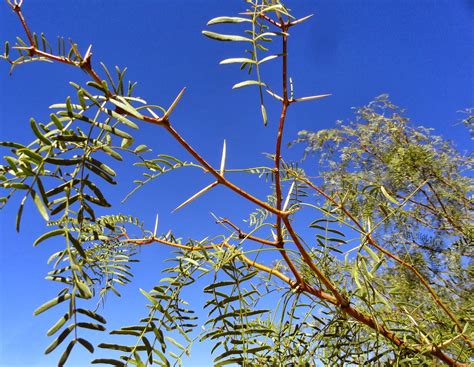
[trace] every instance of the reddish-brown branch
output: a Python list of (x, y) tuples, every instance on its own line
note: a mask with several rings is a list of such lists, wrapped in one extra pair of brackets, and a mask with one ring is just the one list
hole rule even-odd
[(31, 45), (34, 45), (34, 39), (31, 33), (24, 17), (21, 11), (21, 5), (16, 4), (12, 6), (13, 11), (17, 14), (24, 29), (29, 41)]
[[(284, 99), (279, 123), (275, 153), (274, 163), (275, 179), (276, 208), (281, 211), (282, 209), (282, 200), (281, 177), (280, 167), (281, 161), (281, 148), (284, 125), (288, 106), (288, 101)], [(281, 224), (281, 217), (277, 215), (276, 222), (277, 242), (283, 245), (283, 238)], [(286, 70), (286, 61), (284, 57), (284, 65), (284, 70)], [(283, 84), (286, 85), (286, 83)]]
[(288, 217), (283, 217), (282, 219), (289, 234), (301, 255), (304, 261), (310, 268), (325, 287), (334, 295), (338, 302), (341, 307), (346, 307), (349, 305), (349, 301), (343, 296), (326, 276), (314, 263), (311, 257), (306, 250), (300, 240), (298, 236), (294, 230)]
[(259, 13), (259, 17), (265, 20), (271, 24), (279, 28), (280, 28), (280, 24), (272, 18), (267, 15), (268, 14), (263, 13)]
[(114, 237), (114, 239), (125, 237), (124, 242), (135, 244), (139, 246), (155, 243), (160, 243), (168, 246), (182, 249), (192, 251), (210, 250), (220, 246), (231, 249), (236, 252), (236, 255), (249, 265), (272, 275), (276, 276), (288, 284), (293, 288), (298, 287), (302, 291), (308, 292), (332, 304), (337, 305), (337, 300), (329, 294), (323, 291), (306, 284), (301, 285), (288, 277), (275, 268), (268, 267), (251, 259), (244, 255), (242, 251), (237, 250), (226, 242), (214, 245), (198, 246), (192, 246), (180, 244), (162, 239), (157, 237), (152, 237), (140, 239), (132, 239), (125, 232), (118, 237)]
[[(283, 95), (282, 108), (280, 116), (276, 142), (275, 155), (274, 159), (275, 179), (276, 208), (281, 211), (282, 209), (282, 200), (281, 177), (280, 167), (281, 163), (281, 150), (282, 140), (287, 111), (289, 105), (288, 98), (287, 75), (287, 66), (288, 62), (287, 51), (287, 47), (288, 41), (285, 33), (287, 29), (283, 21), (282, 20), (279, 26), (284, 34), (282, 38), (282, 87)], [(277, 241), (279, 246), (283, 247), (282, 220), (280, 216), (276, 216), (276, 223)]]
[(445, 213), (445, 217), (448, 223), (454, 228), (458, 230), (463, 230), (461, 229), (463, 228), (456, 224), (456, 222), (452, 219), (445, 206), (442, 200), (435, 189), (430, 182), (427, 182), (427, 184), (430, 189), (434, 195), (441, 207), (443, 212)]
[(243, 232), (241, 229), (229, 220), (225, 218), (221, 220), (220, 219), (219, 223), (226, 224), (228, 225), (235, 230), (238, 234), (239, 239), (248, 239), (259, 243), (268, 245), (272, 246), (276, 246), (278, 244), (274, 241), (272, 241), (258, 237), (252, 235), (248, 233)]
[[(404, 342), (399, 338), (392, 332), (381, 325), (375, 322), (375, 320), (363, 314), (357, 310), (350, 306), (343, 308), (344, 312), (360, 322), (371, 328), (379, 333), (385, 337), (397, 346), (400, 347), (405, 347), (419, 353), (421, 352), (421, 349), (415, 346), (409, 345)], [(428, 353), (433, 355), (450, 366), (463, 367), (468, 367), (468, 365), (457, 361), (452, 358), (434, 346), (431, 347)]]
[[(185, 245), (169, 241), (156, 237), (152, 237), (141, 239), (131, 239), (125, 232), (122, 236), (126, 238), (124, 242), (135, 244), (139, 246), (155, 243), (160, 243), (168, 246), (182, 249), (192, 251), (210, 250), (220, 246), (234, 250), (237, 256), (250, 266), (254, 267), (267, 273), (276, 276), (291, 286), (293, 289), (298, 283), (292, 280), (277, 269), (268, 267), (262, 264), (250, 259), (241, 252), (237, 250), (232, 246), (225, 242), (216, 245), (194, 246)], [(326, 294), (320, 290), (314, 289), (315, 293), (328, 298), (328, 302), (332, 300), (331, 296)]]
[(279, 250), (280, 254), (285, 261), (288, 266), (290, 270), (296, 278), (297, 284), (300, 287), (304, 287), (306, 284), (300, 273), (296, 267), (294, 263), (283, 246), (283, 244), (282, 244), (277, 245), (277, 246)]

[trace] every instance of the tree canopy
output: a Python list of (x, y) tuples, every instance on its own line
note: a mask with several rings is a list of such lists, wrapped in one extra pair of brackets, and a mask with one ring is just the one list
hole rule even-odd
[[(221, 64), (238, 64), (246, 77), (232, 88), (256, 88), (261, 124), (269, 124), (269, 109), (277, 104), (278, 126), (273, 152), (267, 154), (268, 165), (237, 169), (228, 167), (226, 140), (216, 167), (200, 153), (200, 149), (187, 141), (172, 118), (186, 90), (182, 89), (168, 106), (136, 96), (135, 84), (126, 80), (126, 68), (110, 68), (92, 59), (92, 46), (85, 48), (59, 37), (54, 47), (43, 34), (30, 31), (21, 0), (7, 1), (24, 32), (11, 47), (7, 41), (2, 57), (13, 69), (25, 63), (40, 61), (65, 64), (83, 71), (89, 79), (85, 84), (69, 82), (73, 94), (61, 103), (54, 103), (48, 121), (30, 120), (33, 142), (0, 142), (6, 154), (0, 168), (1, 206), (18, 197), (16, 228), (20, 232), (25, 203), (31, 200), (48, 227), (32, 245), (41, 247), (54, 240), (63, 247), (48, 259), (51, 269), (45, 278), (59, 286), (56, 295), (35, 309), (34, 314), (55, 313), (56, 320), (46, 334), (52, 339), (44, 353), (58, 352), (58, 366), (64, 366), (75, 348), (106, 351), (107, 357), (92, 358), (92, 363), (116, 366), (187, 365), (193, 343), (211, 343), (215, 365), (270, 366), (360, 365), (381, 366), (435, 365), (466, 366), (472, 361), (473, 283), (472, 158), (428, 128), (412, 125), (404, 110), (394, 105), (385, 94), (356, 110), (352, 121), (338, 123), (335, 128), (301, 132), (291, 145), (304, 145), (306, 165), (317, 165), (318, 177), (311, 177), (299, 162), (287, 161), (283, 155), (285, 126), (288, 111), (299, 104), (317, 102), (330, 94), (297, 95), (288, 68), (290, 32), (311, 18), (292, 10), (279, 0), (246, 0), (240, 14), (213, 17), (202, 34), (212, 40), (243, 45), (242, 55), (221, 60)], [(154, 228), (147, 228), (139, 218), (112, 212), (108, 191), (120, 179), (114, 167), (127, 163), (126, 156), (132, 156), (143, 175), (134, 181), (135, 187), (125, 199), (177, 169), (193, 169), (192, 174), (210, 177), (210, 183), (175, 208), (180, 211), (218, 186), (256, 208), (245, 218), (214, 217), (221, 234), (189, 239), (185, 233), (161, 232), (157, 216)], [(137, 323), (106, 331), (106, 315), (98, 310), (132, 280), (140, 247), (151, 244), (168, 246), (174, 250), (151, 289), (142, 289), (144, 308), (135, 310)], [(192, 158), (186, 161), (135, 141), (135, 132), (141, 124), (150, 124), (169, 135)], [(234, 174), (256, 176), (267, 194), (263, 199), (237, 183)], [(261, 71), (271, 62), (279, 64), (278, 84)], [(202, 299), (188, 299), (186, 290), (204, 282)], [(89, 340), (90, 331), (103, 333), (97, 346)], [(196, 316), (197, 308), (208, 312), (205, 321)], [(472, 129), (472, 113), (463, 122)]]

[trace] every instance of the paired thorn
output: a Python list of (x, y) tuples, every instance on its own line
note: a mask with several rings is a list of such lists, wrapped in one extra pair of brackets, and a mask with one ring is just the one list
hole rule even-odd
[(296, 20), (292, 22), (291, 21), (289, 25), (290, 27), (301, 23), (309, 19), (314, 16), (314, 14), (310, 14), (310, 15), (304, 17)]
[[(218, 180), (212, 183), (196, 193), (173, 210), (172, 212), (175, 212), (191, 202), (197, 198), (213, 188), (219, 184)], [(226, 140), (224, 140), (223, 144), (221, 161), (220, 166), (219, 173), (221, 177), (224, 177), (225, 168), (226, 156)]]
[(166, 120), (170, 115), (182, 97), (186, 89), (184, 86), (177, 96), (162, 118), (164, 120)]
[(153, 234), (153, 237), (156, 237), (158, 227), (159, 217), (158, 213), (157, 212), (155, 223)]
[(224, 139), (222, 152), (220, 168), (219, 172), (222, 177), (224, 176), (225, 167), (226, 155), (226, 140)]
[(214, 182), (199, 191), (181, 204), (173, 210), (172, 209), (172, 213), (173, 213), (180, 209), (194, 200), (205, 193), (219, 184), (219, 182), (218, 181), (214, 181)]
[(266, 89), (266, 92), (276, 99), (280, 101), (281, 102), (283, 102), (284, 101), (282, 97), (273, 92), (268, 89)]
[(146, 108), (149, 113), (156, 119), (157, 119), (161, 118), (151, 109), (147, 107), (148, 108)]
[(92, 50), (92, 43), (88, 48), (85, 54), (81, 63), (81, 67), (90, 67), (91, 63), (91, 59), (92, 53), (91, 48)]
[(312, 100), (319, 99), (331, 96), (333, 94), (324, 94), (320, 95), (317, 95), (305, 97), (293, 99), (289, 101), (291, 102), (300, 102)]
[(293, 181), (292, 185), (291, 185), (288, 193), (283, 206), (282, 211), (284, 211), (285, 212), (288, 206), (289, 202), (290, 199), (295, 186), (295, 181)]
[[(290, 90), (291, 88), (290, 95), (290, 99), (287, 101), (290, 103), (301, 102), (313, 100), (320, 99), (327, 97), (332, 96), (332, 94), (325, 94), (310, 96), (298, 98), (294, 98), (293, 95), (293, 84), (291, 78), (290, 79)], [(272, 91), (266, 88), (266, 92), (274, 98), (281, 102), (284, 102), (284, 98), (280, 96)]]

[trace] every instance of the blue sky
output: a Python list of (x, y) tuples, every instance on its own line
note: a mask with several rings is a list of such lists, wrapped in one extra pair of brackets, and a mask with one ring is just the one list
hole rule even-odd
[[(315, 102), (291, 106), (283, 142), (294, 140), (299, 130), (315, 130), (334, 126), (334, 121), (351, 117), (351, 107), (364, 105), (382, 93), (389, 93), (393, 102), (404, 107), (414, 123), (434, 128), (436, 132), (455, 142), (461, 151), (471, 149), (466, 130), (458, 124), (462, 116), (458, 111), (473, 106), (473, 2), (466, 0), (347, 0), (319, 1), (302, 0), (288, 2), (298, 17), (314, 13), (314, 18), (291, 31), (289, 49), (289, 72), (299, 96), (332, 92), (333, 97)], [(245, 8), (244, 2), (236, 0), (114, 1), (41, 1), (25, 0), (24, 12), (32, 30), (45, 33), (53, 41), (57, 35), (69, 36), (84, 50), (92, 42), (95, 65), (101, 60), (108, 66), (127, 66), (129, 79), (140, 82), (135, 93), (152, 103), (169, 105), (183, 85), (188, 88), (173, 117), (174, 126), (213, 164), (218, 165), (223, 138), (228, 140), (228, 168), (267, 164), (262, 152), (273, 152), (278, 106), (268, 99), (269, 123), (265, 128), (260, 119), (258, 97), (255, 89), (231, 90), (232, 85), (247, 78), (236, 66), (218, 66), (218, 60), (242, 56), (240, 45), (214, 42), (200, 35), (207, 21), (215, 16), (235, 14)], [(44, 229), (44, 224), (32, 205), (28, 206), (20, 235), (13, 230), (18, 201), (13, 200), (0, 213), (0, 366), (51, 366), (57, 361), (58, 353), (44, 357), (43, 351), (50, 341), (44, 334), (59, 315), (55, 311), (33, 318), (32, 311), (54, 295), (57, 289), (43, 278), (49, 269), (46, 259), (60, 247), (46, 243), (34, 250), (30, 244)], [(121, 207), (118, 203), (132, 187), (132, 180), (141, 173), (123, 164), (116, 165), (120, 183), (109, 192), (115, 211), (138, 216), (152, 228), (156, 212), (160, 213), (160, 231), (166, 232), (171, 227), (179, 236), (200, 238), (220, 232), (209, 212), (240, 222), (254, 208), (220, 187), (176, 214), (170, 214), (172, 209), (212, 180), (196, 171), (177, 172), (146, 187)], [(31, 116), (42, 122), (49, 114), (48, 105), (62, 101), (73, 92), (67, 81), (85, 82), (85, 74), (68, 66), (39, 63), (19, 66), (10, 78), (7, 63), (0, 63), (0, 140), (28, 142), (32, 139), (28, 121)], [(112, 298), (102, 313), (109, 317), (109, 328), (133, 321), (145, 315), (144, 300), (137, 288), (152, 288), (160, 278), (161, 261), (170, 255), (170, 249), (157, 247), (143, 249), (135, 280), (124, 292), (122, 299)], [(190, 161), (189, 156), (159, 128), (143, 124), (136, 136), (137, 143), (147, 144), (156, 154), (165, 152)], [(0, 41), (14, 40), (16, 35), (23, 35), (19, 23), (4, 1), (0, 2)], [(185, 366), (210, 366), (209, 347), (195, 345), (193, 358)], [(254, 180), (231, 177), (262, 199), (266, 191)], [(72, 353), (72, 366), (86, 366), (90, 358), (86, 353)], [(278, 77), (279, 64), (275, 63), (262, 72), (269, 81)], [(301, 146), (284, 151), (286, 159), (300, 160), (302, 153)], [(190, 295), (198, 308), (202, 290), (197, 287)], [(314, 162), (305, 162), (309, 174), (318, 174)]]

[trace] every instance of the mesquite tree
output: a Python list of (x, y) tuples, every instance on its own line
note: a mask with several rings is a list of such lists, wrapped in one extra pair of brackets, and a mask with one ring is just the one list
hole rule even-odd
[[(466, 174), (472, 162), (427, 129), (410, 126), (405, 114), (384, 96), (357, 110), (355, 122), (328, 130), (301, 132), (295, 143), (305, 144), (309, 158), (318, 155), (321, 178), (310, 178), (299, 165), (282, 159), (283, 134), (288, 110), (330, 95), (299, 96), (295, 93), (288, 71), (288, 45), (290, 30), (311, 17), (295, 15), (280, 0), (247, 0), (240, 15), (211, 18), (203, 34), (211, 39), (242, 44), (244, 52), (240, 57), (223, 59), (220, 64), (238, 64), (249, 77), (232, 88), (255, 87), (258, 93), (262, 122), (279, 124), (269, 166), (229, 169), (226, 165), (226, 142), (217, 168), (182, 137), (173, 120), (173, 112), (185, 92), (184, 88), (169, 106), (149, 103), (135, 95), (135, 84), (125, 80), (125, 69), (116, 68), (115, 72), (93, 62), (91, 46), (81, 53), (79, 45), (60, 38), (54, 48), (43, 34), (33, 33), (23, 15), (21, 0), (7, 1), (25, 34), (11, 48), (7, 41), (2, 58), (14, 68), (30, 61), (47, 61), (67, 64), (85, 72), (90, 79), (85, 85), (70, 83), (74, 96), (51, 106), (54, 110), (46, 124), (29, 120), (35, 140), (29, 143), (0, 142), (8, 152), (1, 168), (2, 206), (15, 196), (21, 197), (16, 224), (19, 231), (25, 201), (32, 200), (49, 228), (35, 240), (34, 246), (60, 239), (64, 248), (50, 255), (47, 279), (62, 286), (57, 295), (34, 310), (35, 316), (44, 312), (57, 313), (58, 319), (46, 333), (52, 340), (45, 353), (60, 350), (58, 366), (64, 365), (75, 348), (84, 348), (93, 354), (96, 347), (109, 351), (106, 358), (95, 358), (92, 364), (181, 366), (193, 343), (207, 341), (213, 344), (214, 365), (313, 366), (320, 362), (326, 365), (431, 365), (441, 362), (454, 366), (467, 365), (472, 358), (472, 261), (471, 180)], [(139, 218), (122, 215), (99, 215), (101, 208), (110, 207), (106, 190), (118, 179), (110, 161), (122, 161), (124, 153), (134, 156), (144, 172), (131, 194), (177, 168), (194, 167), (213, 181), (176, 208), (180, 209), (219, 185), (256, 207), (243, 224), (240, 218), (215, 217), (221, 236), (185, 240), (171, 231), (161, 235), (157, 229), (144, 228)], [(105, 303), (108, 294), (119, 294), (120, 288), (130, 282), (138, 249), (147, 243), (168, 246), (175, 250), (155, 287), (143, 292), (145, 308), (136, 310), (137, 323), (113, 330), (95, 347), (87, 338), (87, 329), (104, 332), (106, 319), (97, 312), (96, 303)], [(164, 152), (152, 157), (149, 147), (134, 141), (133, 131), (143, 124), (151, 124), (170, 135), (193, 159), (185, 162)], [(228, 172), (257, 175), (270, 194), (263, 200), (228, 178)], [(280, 85), (270, 85), (262, 71), (269, 62), (281, 64)], [(186, 300), (184, 291), (200, 279), (206, 281), (201, 302)], [(279, 121), (267, 121), (268, 98), (279, 104)], [(297, 223), (310, 221), (311, 232), (298, 233)], [(192, 308), (205, 308), (209, 318), (198, 320)], [(229, 32), (215, 33), (213, 25), (229, 26)], [(268, 299), (272, 307), (262, 308), (262, 299)], [(259, 244), (258, 250), (248, 244)]]

